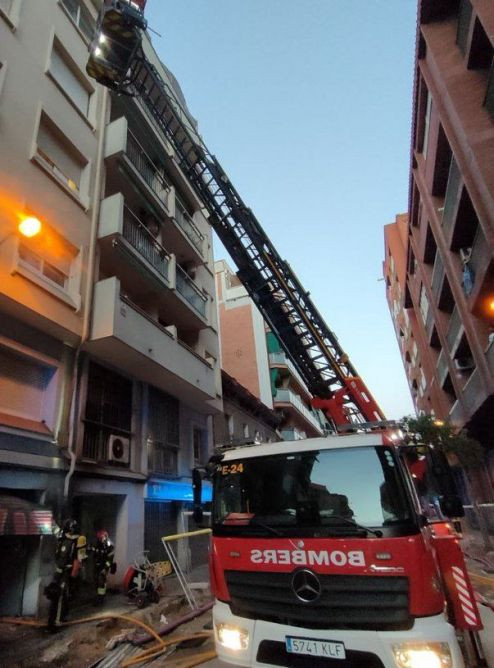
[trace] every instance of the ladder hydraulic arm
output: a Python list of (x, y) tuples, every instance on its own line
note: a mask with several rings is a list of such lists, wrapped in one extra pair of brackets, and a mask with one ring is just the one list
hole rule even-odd
[(383, 422), (385, 417), (341, 347), (335, 334), (330, 330), (288, 263), (281, 258), (251, 210), (246, 206), (214, 155), (209, 152), (199, 136), (187, 112), (180, 104), (172, 89), (145, 55), (142, 46), (142, 32), (146, 26), (143, 12), (145, 1), (105, 0), (100, 15), (87, 66), (89, 75), (116, 92), (138, 97), (162, 134), (173, 148), (177, 162), (207, 210), (210, 223), (237, 266), (239, 278), (305, 382), (314, 399), (314, 407), (323, 409), (336, 428), (357, 424)]

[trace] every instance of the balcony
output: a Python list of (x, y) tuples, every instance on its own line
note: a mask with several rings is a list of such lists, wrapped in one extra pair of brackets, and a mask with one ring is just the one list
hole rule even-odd
[(104, 360), (130, 376), (151, 384), (183, 401), (202, 412), (215, 412), (206, 402), (216, 397), (215, 370), (210, 364), (177, 338), (173, 328), (166, 328), (162, 326), (121, 293), (120, 282), (115, 276), (98, 282), (95, 286), (91, 335), (86, 347), (89, 353)]
[(196, 226), (192, 218), (179, 198), (175, 196), (175, 214), (174, 218), (175, 222), (198, 252), (200, 257), (204, 258), (204, 236)]
[(444, 349), (442, 349), (439, 355), (436, 367), (439, 381), (439, 384), (441, 388), (443, 387), (447, 376), (449, 372), (448, 361), (447, 356)]
[(435, 302), (437, 303), (442, 286), (444, 278), (444, 268), (441, 256), (436, 251), (436, 256), (432, 276), (431, 285), (431, 289), (435, 297)]
[(165, 312), (167, 322), (189, 329), (202, 329), (208, 324), (208, 301), (206, 296), (188, 275), (177, 265), (175, 256), (167, 251), (148, 230), (136, 214), (127, 205), (121, 193), (117, 193), (102, 201), (98, 235), (101, 251), (101, 269), (106, 276), (117, 276), (121, 282), (123, 291), (131, 295), (138, 302), (152, 300), (158, 310)]
[[(144, 276), (146, 284), (143, 290), (149, 290), (149, 283), (155, 283), (158, 289), (165, 287), (173, 287), (174, 281), (174, 259), (152, 235), (139, 218), (125, 203), (122, 195), (119, 193), (103, 200), (101, 206), (98, 236), (102, 250), (102, 269), (108, 274), (126, 275), (134, 268), (137, 274)], [(133, 276), (132, 281), (138, 281), (139, 277)]]
[(482, 276), (486, 270), (489, 263), (492, 259), (492, 253), (485, 239), (484, 235), (479, 226), (473, 243), (472, 250), (469, 262), (469, 267), (473, 270), (474, 276), (474, 284), (478, 278)]
[(293, 364), (286, 354), (283, 352), (270, 352), (269, 355), (269, 363), (270, 367), (275, 366), (286, 367), (296, 382), (303, 394), (308, 398), (310, 398), (310, 394), (308, 390), (306, 385)]
[(442, 223), (444, 234), (447, 239), (449, 238), (451, 230), (454, 226), (455, 221), (458, 208), (459, 198), (459, 194), (461, 183), (461, 174), (455, 159), (453, 155), (451, 159), (447, 186), (442, 217)]
[(286, 441), (294, 441), (303, 439), (307, 438), (306, 433), (303, 431), (293, 427), (294, 428), (289, 428), (281, 430), (282, 439)]
[(177, 265), (176, 270), (176, 290), (195, 311), (206, 320), (207, 297), (181, 267)]
[(456, 305), (450, 318), (446, 334), (446, 338), (451, 358), (455, 356), (456, 351), (461, 340), (464, 330), (459, 312)]
[(126, 182), (129, 191), (133, 190), (137, 184), (145, 201), (147, 200), (156, 210), (169, 216), (173, 215), (173, 189), (166, 179), (162, 167), (154, 163), (137, 138), (128, 128), (126, 117), (121, 117), (108, 125), (106, 130), (104, 156), (108, 165), (115, 163), (121, 168), (114, 170), (109, 170), (107, 177), (107, 190), (113, 191), (122, 189), (122, 185)]
[(273, 398), (274, 408), (293, 408), (298, 416), (304, 419), (319, 435), (323, 435), (323, 430), (319, 421), (315, 415), (310, 411), (302, 401), (299, 396), (290, 390), (286, 389), (278, 389), (275, 396)]

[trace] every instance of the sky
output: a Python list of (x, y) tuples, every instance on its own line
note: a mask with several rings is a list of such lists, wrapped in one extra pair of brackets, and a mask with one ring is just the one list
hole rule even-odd
[[(178, 80), (207, 147), (218, 159), (245, 203), (252, 209), (281, 256), (288, 261), (387, 417), (393, 420), (414, 411), (386, 299), (382, 270), (384, 255), (383, 225), (394, 221), (396, 214), (407, 210), (414, 50), (417, 0), (165, 0), (148, 0), (146, 12), (150, 27), (162, 36), (151, 36), (158, 55)], [(229, 259), (219, 240), (215, 240), (215, 259)]]

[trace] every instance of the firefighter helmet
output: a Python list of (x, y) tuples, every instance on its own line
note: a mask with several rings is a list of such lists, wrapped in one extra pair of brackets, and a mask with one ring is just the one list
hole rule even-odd
[(77, 521), (73, 519), (69, 518), (70, 519), (66, 519), (63, 525), (63, 529), (62, 530), (64, 534), (75, 534), (79, 533), (79, 527)]
[(99, 530), (96, 535), (97, 540), (100, 542), (104, 542), (108, 540), (109, 540), (109, 535), (107, 531), (105, 530)]

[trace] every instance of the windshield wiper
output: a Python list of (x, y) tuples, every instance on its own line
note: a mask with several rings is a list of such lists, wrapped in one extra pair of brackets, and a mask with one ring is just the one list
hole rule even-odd
[(345, 523), (348, 525), (366, 532), (367, 533), (371, 533), (378, 537), (383, 537), (383, 532), (379, 530), (375, 530), (360, 524), (353, 520), (339, 515), (332, 514), (327, 519), (336, 519)]
[(253, 517), (247, 526), (258, 526), (267, 530), (275, 535), (279, 536), (283, 536), (283, 534), (273, 527), (270, 526), (260, 521), (257, 518)]

